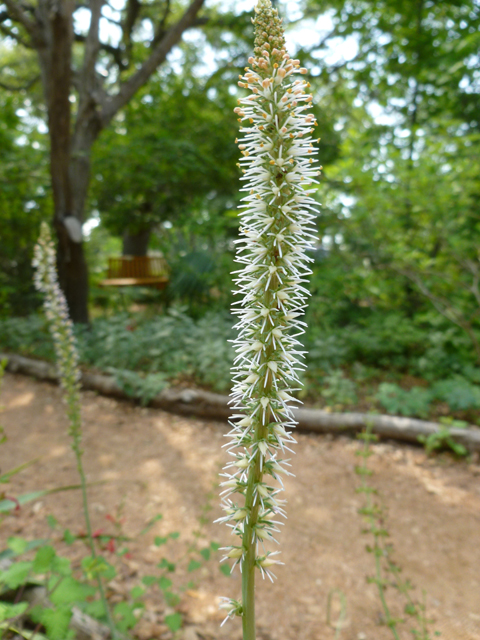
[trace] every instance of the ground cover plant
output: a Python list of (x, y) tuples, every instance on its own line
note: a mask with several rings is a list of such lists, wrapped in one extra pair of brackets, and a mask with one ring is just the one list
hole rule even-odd
[[(450, 347), (435, 346), (436, 361), (445, 363), (425, 378), (415, 365), (419, 359), (431, 358), (430, 333), (426, 330), (417, 333), (414, 342), (407, 340), (396, 348), (397, 355), (390, 359), (386, 355), (388, 348), (392, 348), (393, 330), (378, 338), (376, 349), (385, 351), (383, 365), (371, 355), (362, 362), (358, 357), (357, 345), (365, 338), (364, 349), (368, 349), (368, 335), (363, 327), (350, 325), (347, 329), (321, 331), (317, 326), (307, 327), (305, 337), (307, 372), (301, 375), (304, 387), (298, 396), (307, 404), (330, 407), (335, 410), (371, 410), (390, 414), (438, 420), (450, 417), (474, 424), (479, 420), (480, 400), (480, 370), (469, 361), (456, 360), (456, 369), (446, 365), (451, 360)], [(92, 320), (90, 327), (74, 326), (81, 366), (112, 374), (127, 393), (145, 403), (168, 385), (183, 384), (199, 385), (220, 392), (228, 392), (230, 385), (229, 372), (235, 354), (230, 342), (234, 337), (234, 318), (226, 311), (207, 311), (198, 318), (192, 318), (186, 307), (174, 306), (153, 316), (151, 311), (128, 311), (100, 315)], [(4, 351), (51, 360), (54, 356), (53, 344), (43, 315), (37, 314), (26, 318), (0, 319), (0, 343)], [(414, 345), (417, 350), (415, 357), (409, 355)], [(396, 364), (401, 356), (401, 365)]]

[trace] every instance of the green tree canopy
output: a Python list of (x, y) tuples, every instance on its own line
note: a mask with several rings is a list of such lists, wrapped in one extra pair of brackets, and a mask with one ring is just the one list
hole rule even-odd
[(136, 97), (116, 121), (114, 128), (106, 132), (95, 152), (96, 168), (92, 193), (92, 204), (100, 212), (102, 221), (114, 234), (123, 235), (125, 231), (132, 234), (157, 227), (162, 223), (180, 226), (186, 219), (201, 215), (204, 209), (210, 216), (221, 215), (222, 209), (233, 207), (237, 189), (238, 171), (236, 167), (237, 153), (233, 143), (236, 133), (236, 123), (232, 113), (236, 101), (228, 92), (218, 87), (212, 87), (206, 92), (202, 82), (192, 76), (179, 76), (171, 70)]
[[(350, 318), (363, 317), (368, 309), (397, 309), (411, 318), (433, 308), (468, 334), (479, 360), (480, 300), (477, 283), (480, 273), (478, 204), (480, 193), (479, 83), (480, 77), (478, 28), (480, 21), (480, 7), (477, 2), (443, 2), (386, 0), (371, 2), (355, 0), (346, 3), (312, 0), (308, 8), (313, 13), (329, 10), (332, 25), (321, 46), (311, 50), (312, 59), (320, 61), (317, 81), (323, 93), (330, 86), (330, 103), (341, 102), (347, 97), (348, 108), (340, 111), (334, 127), (341, 140), (340, 158), (326, 166), (323, 190), (327, 204), (321, 222), (328, 258), (322, 267), (330, 276), (331, 289), (317, 279), (315, 284), (323, 295), (333, 294), (344, 318), (346, 308)], [(350, 39), (349, 56), (330, 61), (329, 48), (335, 38)]]
[(44, 146), (44, 136), (39, 134), (34, 123), (26, 124), (18, 115), (24, 103), (24, 96), (16, 94), (10, 95), (0, 92), (0, 148), (2, 152), (0, 169), (0, 315), (13, 314), (22, 315), (32, 310), (36, 303), (37, 297), (33, 289), (31, 263), (34, 244), (37, 238), (41, 221), (51, 216), (52, 206), (48, 175), (47, 152)]

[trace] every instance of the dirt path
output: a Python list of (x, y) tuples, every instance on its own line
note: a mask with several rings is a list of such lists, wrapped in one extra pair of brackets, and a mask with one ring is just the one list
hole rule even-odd
[[(374, 585), (366, 584), (366, 576), (373, 574), (373, 557), (364, 550), (369, 538), (360, 533), (362, 525), (357, 512), (363, 498), (354, 491), (359, 482), (355, 472), (357, 443), (349, 440), (299, 434), (293, 465), (297, 477), (286, 479), (288, 519), (280, 537), (283, 565), (278, 570), (276, 584), (258, 581), (258, 614), (259, 640), (333, 640), (336, 632), (326, 624), (327, 597), (332, 590), (340, 589), (347, 600), (348, 620), (339, 637), (343, 640), (381, 640), (391, 638), (387, 629), (379, 625), (381, 612)], [(89, 482), (104, 480), (108, 483), (91, 487), (90, 494), (95, 528), (111, 528), (105, 516), (124, 503), (125, 534), (136, 535), (157, 512), (164, 517), (144, 539), (130, 546), (131, 559), (124, 559), (119, 591), (138, 582), (140, 575), (153, 574), (166, 549), (153, 546), (154, 536), (181, 530), (181, 538), (170, 545), (173, 556), (181, 554), (198, 525), (198, 520), (225, 458), (223, 424), (176, 417), (160, 411), (138, 408), (87, 392), (83, 394), (85, 464)], [(428, 613), (444, 640), (480, 640), (480, 466), (476, 463), (454, 463), (447, 455), (429, 461), (420, 449), (384, 444), (377, 445), (370, 464), (375, 473), (372, 482), (380, 489), (388, 510), (388, 525), (395, 549), (394, 558), (416, 587), (427, 592)], [(6, 375), (0, 398), (3, 409), (0, 420), (8, 439), (0, 448), (0, 469), (5, 470), (36, 457), (40, 460), (13, 479), (7, 491), (14, 494), (77, 483), (75, 467), (66, 432), (66, 422), (59, 388), (15, 375)], [(219, 629), (218, 596), (239, 597), (240, 575), (228, 578), (220, 573), (216, 560), (205, 565), (195, 576), (197, 586), (187, 591), (181, 604), (187, 623), (185, 640), (241, 640), (239, 621), (230, 622)], [(2, 544), (10, 534), (41, 538), (49, 534), (45, 516), (53, 514), (61, 527), (77, 532), (83, 528), (79, 492), (58, 493), (24, 507), (18, 515), (10, 515), (2, 522)], [(159, 616), (164, 607), (159, 595), (149, 598), (149, 611), (138, 629), (142, 640), (169, 638)], [(228, 544), (231, 540), (226, 527), (210, 524), (205, 526), (206, 539)], [(214, 496), (209, 519), (219, 517), (218, 499)], [(66, 549), (71, 555), (82, 551), (74, 546)], [(175, 579), (189, 579), (177, 571)]]

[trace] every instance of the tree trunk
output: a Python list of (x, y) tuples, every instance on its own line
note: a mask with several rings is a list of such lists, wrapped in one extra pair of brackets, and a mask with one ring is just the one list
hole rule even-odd
[[(70, 95), (72, 76), (71, 56), (73, 44), (73, 13), (75, 6), (74, 0), (66, 0), (52, 8), (51, 3), (41, 2), (38, 6), (38, 12), (45, 29), (43, 45), (38, 48), (39, 59), (47, 108), (50, 145), (50, 168), (54, 206), (54, 218), (53, 223), (58, 237), (57, 264), (60, 285), (66, 297), (71, 319), (75, 322), (88, 323), (88, 273), (81, 238), (81, 225), (83, 221), (83, 210), (77, 211), (71, 179), (71, 110)], [(73, 226), (67, 227), (65, 223), (68, 218)]]
[[(82, 226), (84, 219), (91, 174), (91, 154), (93, 145), (101, 130), (101, 124), (95, 111), (95, 105), (91, 104), (89, 112), (80, 120), (77, 116), (77, 125), (74, 132), (69, 161), (69, 179), (72, 196), (72, 215)], [(77, 323), (88, 323), (88, 270), (83, 249), (83, 242), (73, 244), (69, 237), (65, 254), (68, 260), (62, 272), (66, 276), (62, 287), (66, 296), (72, 320)]]
[(127, 256), (146, 256), (147, 253), (151, 230), (147, 229), (134, 234), (131, 234), (127, 229), (123, 236), (123, 248), (122, 255)]
[(73, 322), (88, 324), (89, 320), (88, 309), (88, 271), (83, 248), (83, 242), (80, 243), (72, 241), (62, 220), (55, 217), (54, 223), (58, 238), (57, 255), (57, 266), (59, 278), (59, 283), (65, 295), (69, 310), (69, 315)]

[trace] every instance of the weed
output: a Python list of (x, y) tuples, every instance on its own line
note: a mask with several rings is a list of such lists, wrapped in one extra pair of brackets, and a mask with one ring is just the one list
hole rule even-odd
[(440, 421), (441, 424), (438, 431), (427, 436), (419, 435), (417, 440), (423, 444), (428, 455), (432, 454), (435, 451), (446, 449), (451, 450), (457, 457), (463, 457), (468, 455), (468, 449), (463, 445), (455, 441), (451, 434), (451, 428), (464, 428), (468, 426), (466, 422), (449, 418), (441, 418)]
[(355, 404), (358, 400), (356, 392), (356, 383), (344, 376), (341, 370), (334, 370), (323, 378), (323, 382), (327, 385), (322, 389), (321, 394), (327, 402), (329, 406), (337, 406), (341, 407)]
[[(415, 620), (418, 627), (410, 630), (412, 637), (416, 640), (433, 640), (428, 629), (431, 620), (427, 619), (426, 604), (426, 597), (424, 592), (422, 602), (414, 601), (411, 594), (413, 587), (408, 579), (404, 580), (401, 576), (401, 569), (392, 559), (393, 547), (388, 542), (390, 535), (387, 527), (385, 507), (374, 499), (378, 494), (376, 489), (367, 483), (373, 472), (368, 468), (368, 459), (372, 455), (371, 444), (379, 438), (373, 433), (371, 423), (359, 437), (363, 444), (356, 454), (362, 458), (362, 464), (356, 467), (356, 472), (362, 482), (356, 491), (366, 496), (364, 504), (358, 511), (363, 516), (366, 526), (363, 532), (370, 535), (373, 539), (373, 545), (367, 545), (367, 551), (373, 554), (375, 563), (375, 573), (373, 577), (367, 578), (367, 582), (376, 585), (384, 616), (383, 622), (391, 631), (394, 640), (400, 640), (400, 627), (405, 625), (407, 621), (402, 617), (393, 617), (386, 593), (389, 586), (397, 590), (399, 600), (403, 605), (403, 613), (411, 620)], [(434, 632), (433, 636), (438, 636), (439, 632)]]
[(414, 387), (408, 391), (403, 389), (397, 385), (392, 383), (380, 383), (378, 391), (375, 397), (388, 413), (406, 416), (417, 416), (423, 418), (427, 417), (429, 412), (432, 395), (429, 391), (420, 387)]

